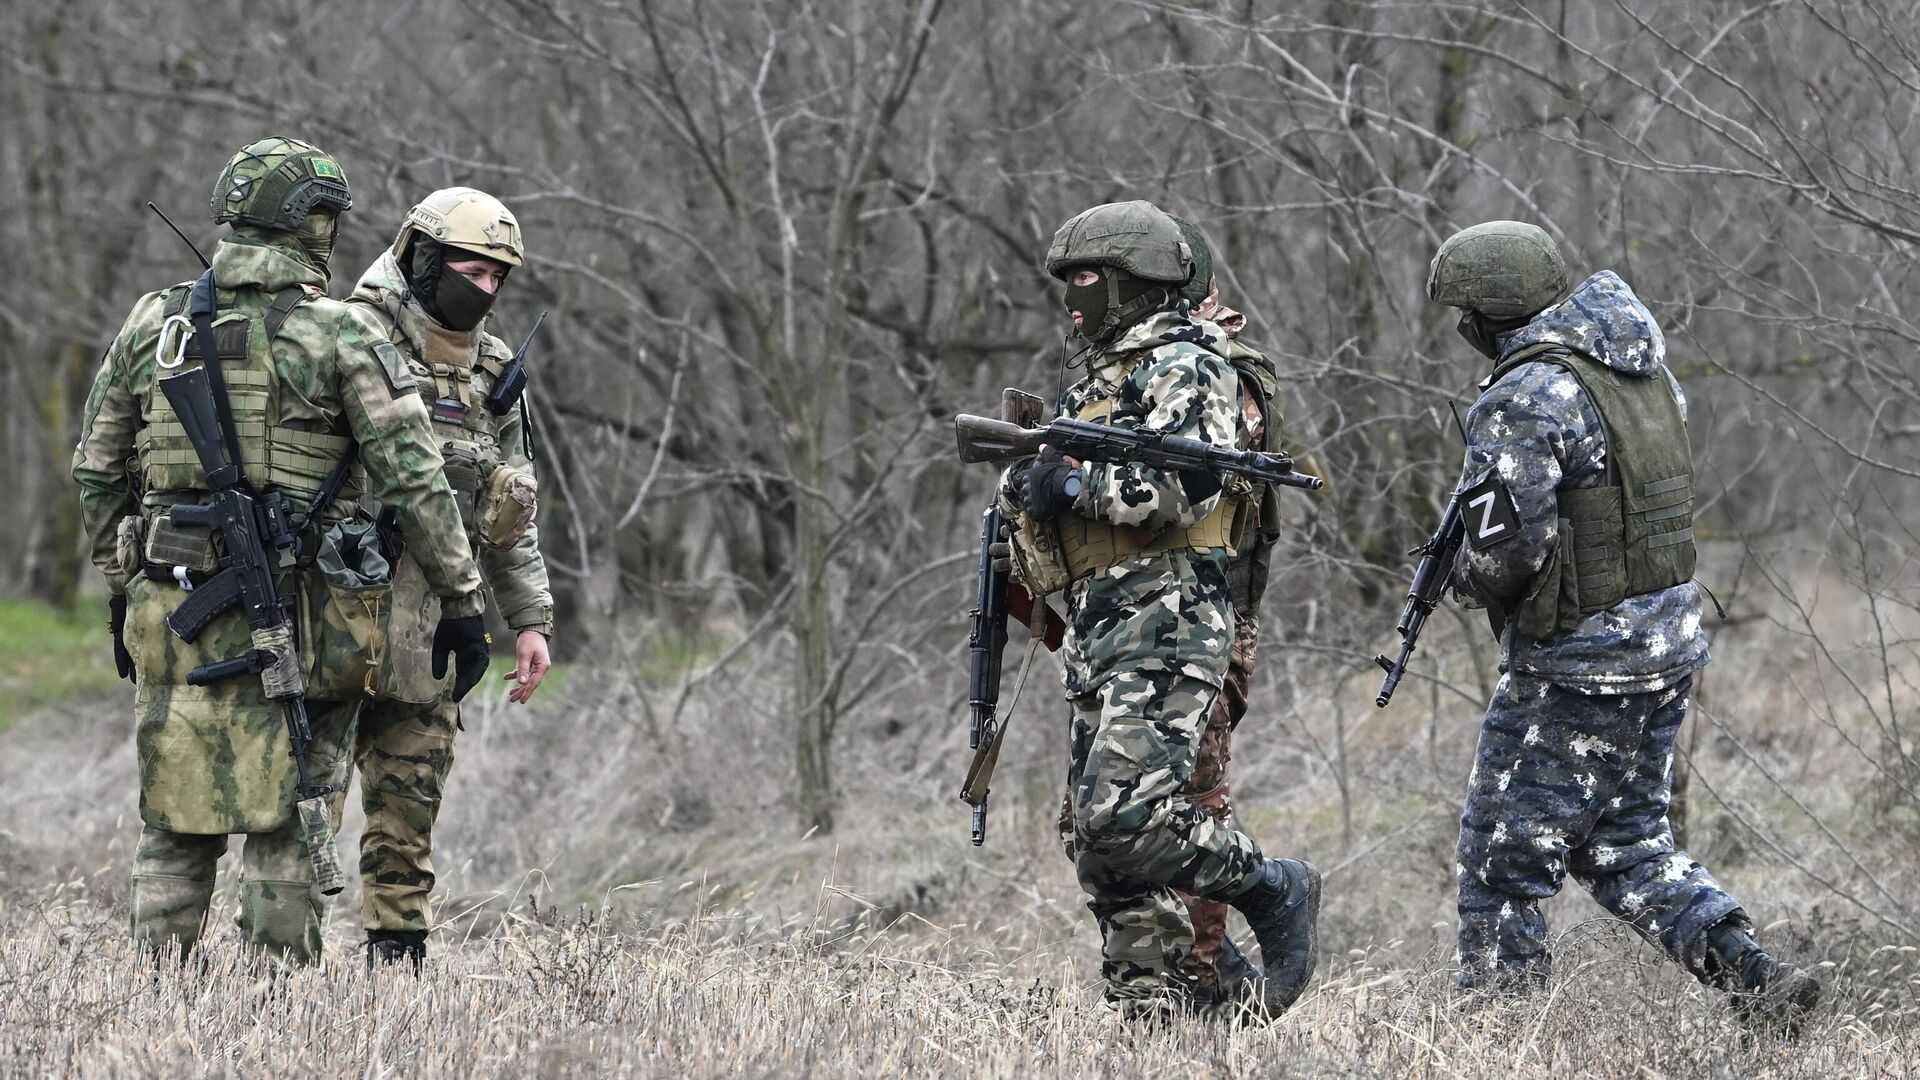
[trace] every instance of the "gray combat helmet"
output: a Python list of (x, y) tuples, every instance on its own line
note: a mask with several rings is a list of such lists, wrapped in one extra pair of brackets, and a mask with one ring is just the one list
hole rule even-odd
[(1502, 320), (1531, 317), (1561, 299), (1568, 287), (1567, 268), (1554, 240), (1535, 224), (1504, 220), (1481, 223), (1456, 233), (1443, 242), (1432, 261), (1426, 287), (1427, 294), (1433, 302)]
[(1046, 269), (1052, 276), (1065, 279), (1064, 271), (1073, 267), (1093, 265), (1116, 267), (1146, 281), (1184, 286), (1193, 272), (1194, 256), (1174, 219), (1148, 201), (1136, 200), (1095, 206), (1069, 219), (1054, 235), (1046, 257)]

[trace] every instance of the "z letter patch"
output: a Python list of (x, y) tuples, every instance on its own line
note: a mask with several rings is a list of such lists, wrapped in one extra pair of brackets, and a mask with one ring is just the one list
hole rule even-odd
[(1511, 494), (1496, 473), (1490, 473), (1487, 477), (1459, 494), (1467, 541), (1473, 550), (1484, 550), (1516, 537), (1519, 530), (1519, 520)]
[(397, 397), (402, 392), (411, 391), (418, 385), (414, 374), (399, 351), (390, 341), (380, 341), (373, 344), (372, 348), (380, 363), (390, 387)]

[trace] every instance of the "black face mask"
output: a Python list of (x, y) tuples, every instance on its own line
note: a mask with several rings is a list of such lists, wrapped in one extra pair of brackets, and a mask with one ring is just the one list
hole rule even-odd
[(1490, 360), (1497, 360), (1499, 356), (1499, 339), (1527, 325), (1532, 320), (1528, 316), (1497, 318), (1470, 310), (1464, 310), (1456, 326), (1457, 333), (1475, 349)]
[(495, 297), (446, 265), (447, 249), (439, 243), (422, 239), (414, 242), (403, 265), (403, 273), (422, 306), (433, 319), (447, 329), (465, 332), (477, 327), (490, 310)]
[[(1113, 267), (1098, 266), (1099, 279), (1088, 285), (1067, 284), (1063, 302), (1068, 312), (1079, 311), (1084, 319), (1075, 332), (1084, 339), (1096, 343), (1109, 340), (1121, 330), (1164, 304), (1165, 287)], [(1140, 298), (1159, 290), (1161, 304), (1143, 305)]]

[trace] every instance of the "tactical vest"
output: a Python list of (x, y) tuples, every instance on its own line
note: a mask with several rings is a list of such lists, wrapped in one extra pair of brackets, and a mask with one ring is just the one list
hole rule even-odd
[[(480, 331), (452, 332), (429, 325), (427, 340), (417, 345), (403, 333), (386, 311), (375, 306), (389, 330), (390, 339), (405, 355), (427, 370), (431, 383), (423, 382), (423, 392), (432, 417), (434, 435), (445, 462), (445, 476), (455, 493), (469, 534), (474, 532), (476, 508), (488, 477), (506, 456), (499, 445), (498, 429), (501, 419), (487, 410), (484, 397), (510, 356), (492, 356)], [(471, 336), (467, 343), (458, 339)], [(371, 303), (358, 299), (349, 302)]]
[[(314, 431), (284, 423), (280, 411), (283, 392), (270, 345), (296, 306), (323, 294), (300, 285), (272, 293), (256, 289), (219, 290), (221, 300), (213, 318), (214, 349), (220, 359), (246, 479), (257, 491), (280, 490), (302, 507), (318, 493), (327, 475), (353, 452), (353, 439), (343, 431)], [(180, 354), (180, 341), (187, 328), (184, 322), (170, 322), (173, 331), (160, 334), (161, 363), (141, 405), (145, 423), (134, 436), (148, 524), (149, 561), (203, 570), (213, 569), (213, 555), (204, 530), (175, 530), (166, 522), (165, 510), (178, 502), (199, 502), (209, 490), (206, 477), (186, 431), (159, 386), (159, 378), (200, 365), (197, 345), (190, 344)], [(327, 520), (342, 520), (359, 495), (359, 485), (351, 479), (328, 509)], [(169, 320), (187, 312), (192, 285), (176, 286), (165, 295), (164, 311)], [(177, 369), (165, 367), (175, 355), (182, 355)]]
[(1548, 342), (1521, 350), (1495, 367), (1495, 381), (1521, 363), (1553, 363), (1575, 376), (1600, 416), (1606, 439), (1607, 484), (1591, 488), (1562, 488), (1556, 494), (1561, 535), (1557, 551), (1517, 611), (1518, 631), (1536, 639), (1570, 630), (1585, 616), (1611, 608), (1628, 597), (1660, 591), (1692, 580), (1696, 562), (1690, 449), (1680, 405), (1669, 379), (1661, 371), (1645, 377), (1623, 374), (1590, 357)]
[[(1116, 525), (1070, 513), (1056, 519), (1061, 552), (1072, 580), (1078, 581), (1134, 557), (1181, 549), (1232, 548), (1241, 507), (1251, 496), (1251, 489), (1242, 484), (1236, 494), (1231, 484), (1211, 512), (1191, 526), (1154, 531), (1138, 527)], [(1101, 423), (1110, 422), (1114, 402), (1110, 396), (1084, 404), (1076, 413), (1076, 418)]]

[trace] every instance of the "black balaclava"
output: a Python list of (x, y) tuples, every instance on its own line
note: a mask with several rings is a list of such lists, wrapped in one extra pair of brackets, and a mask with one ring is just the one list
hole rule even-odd
[(404, 258), (400, 260), (403, 274), (410, 288), (428, 314), (445, 328), (456, 331), (469, 331), (479, 326), (496, 298), (447, 266), (446, 262), (472, 258), (490, 258), (484, 254), (446, 246), (425, 237), (416, 237), (410, 244)]
[(1490, 360), (1497, 360), (1499, 356), (1499, 339), (1527, 325), (1533, 316), (1520, 316), (1501, 318), (1466, 309), (1456, 326), (1457, 332), (1471, 345)]
[[(1163, 284), (1145, 280), (1117, 267), (1097, 265), (1088, 267), (1099, 272), (1099, 279), (1085, 287), (1067, 283), (1063, 302), (1069, 314), (1077, 309), (1083, 316), (1082, 325), (1075, 331), (1084, 339), (1098, 344), (1110, 340), (1126, 327), (1165, 304), (1169, 290)], [(1141, 304), (1141, 299), (1156, 290), (1160, 292), (1159, 303)], [(1083, 267), (1065, 268), (1069, 279), (1072, 272)]]

